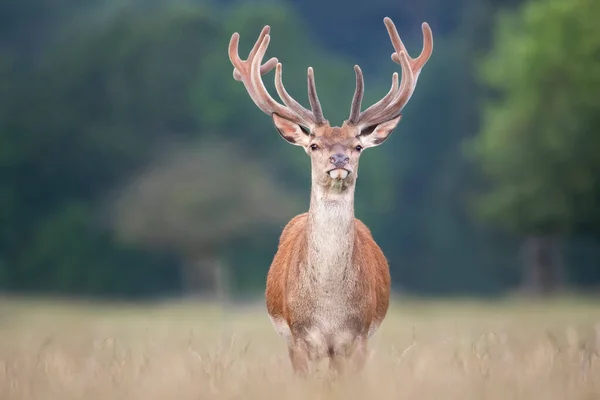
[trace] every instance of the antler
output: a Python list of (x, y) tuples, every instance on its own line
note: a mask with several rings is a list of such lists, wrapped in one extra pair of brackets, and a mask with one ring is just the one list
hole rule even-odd
[(410, 99), (415, 89), (418, 77), (423, 67), (431, 56), (433, 48), (433, 39), (431, 29), (427, 23), (422, 24), (424, 40), (423, 48), (419, 57), (415, 59), (408, 56), (408, 52), (401, 39), (394, 24), (390, 18), (386, 17), (384, 21), (393, 46), (395, 50), (391, 57), (394, 62), (400, 64), (402, 73), (402, 80), (398, 89), (398, 74), (394, 73), (392, 79), (392, 86), (387, 95), (361, 113), (360, 111), (364, 88), (364, 82), (361, 69), (357, 64), (354, 68), (356, 75), (356, 88), (348, 122), (363, 128), (384, 122), (399, 116), (402, 110)]
[[(322, 109), (317, 94), (315, 85), (314, 74), (312, 67), (308, 67), (308, 94), (312, 111), (305, 108), (290, 96), (283, 85), (282, 76), (282, 64), (274, 57), (261, 65), (262, 60), (265, 54), (270, 41), (270, 26), (265, 26), (261, 32), (247, 59), (243, 61), (239, 56), (238, 48), (239, 44), (239, 33), (235, 32), (231, 38), (229, 46), (229, 57), (234, 67), (233, 75), (235, 80), (242, 81), (249, 95), (256, 105), (265, 113), (271, 115), (275, 113), (310, 129), (328, 122), (324, 119)], [(271, 71), (276, 66), (275, 77), (275, 85), (277, 93), (285, 105), (279, 103), (271, 97), (263, 83), (261, 76)]]

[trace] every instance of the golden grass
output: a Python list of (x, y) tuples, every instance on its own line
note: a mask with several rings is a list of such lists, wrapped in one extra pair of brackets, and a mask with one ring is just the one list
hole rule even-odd
[(319, 377), (305, 381), (293, 378), (283, 342), (274, 332), (261, 305), (224, 312), (218, 308), (193, 303), (150, 306), (75, 305), (67, 303), (17, 300), (0, 300), (0, 399), (114, 400), (123, 399), (250, 399), (415, 399), (467, 399), (588, 400), (600, 398), (600, 361), (596, 353), (600, 346), (600, 308), (591, 302), (567, 301), (528, 303), (519, 301), (485, 304), (469, 302), (425, 302), (402, 300), (394, 304), (385, 322), (371, 343), (372, 356), (362, 376), (330, 383)]

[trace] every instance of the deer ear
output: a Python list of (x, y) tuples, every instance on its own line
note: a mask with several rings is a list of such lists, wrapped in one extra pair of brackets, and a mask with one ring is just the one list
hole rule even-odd
[(403, 115), (399, 115), (398, 117), (382, 123), (364, 128), (359, 134), (358, 136), (364, 148), (374, 147), (379, 145), (386, 141), (393, 131), (397, 126), (399, 122)]
[(273, 113), (272, 117), (274, 124), (282, 138), (289, 143), (296, 145), (305, 147), (309, 144), (310, 140), (310, 133), (298, 124), (278, 115), (279, 114)]

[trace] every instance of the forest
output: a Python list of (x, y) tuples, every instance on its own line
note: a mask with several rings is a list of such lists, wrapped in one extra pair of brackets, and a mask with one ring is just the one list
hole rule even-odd
[[(367, 224), (389, 260), (394, 291), (425, 296), (498, 296), (523, 290), (544, 296), (563, 291), (593, 292), (600, 285), (600, 24), (600, 3), (596, 0), (489, 0), (353, 1), (342, 3), (307, 0), (234, 1), (230, 0), (76, 0), (3, 0), (0, 7), (0, 293), (123, 298), (149, 298), (195, 294), (242, 297), (260, 295), (283, 225), (309, 206), (310, 164), (304, 152), (280, 139), (270, 119), (252, 103), (241, 83), (233, 79), (227, 48), (233, 32), (240, 32), (240, 54), (247, 54), (264, 25), (271, 26), (271, 43), (266, 57), (276, 56), (283, 64), (286, 89), (306, 106), (306, 69), (312, 65), (324, 111), (333, 125), (347, 118), (354, 89), (354, 64), (360, 65), (365, 75), (365, 106), (386, 94), (393, 73), (401, 70), (389, 57), (393, 51), (382, 20), (386, 15), (394, 21), (411, 55), (417, 57), (423, 42), (421, 22), (432, 27), (435, 47), (396, 131), (385, 144), (363, 155), (356, 193), (356, 216)], [(263, 79), (275, 97), (272, 71)]]

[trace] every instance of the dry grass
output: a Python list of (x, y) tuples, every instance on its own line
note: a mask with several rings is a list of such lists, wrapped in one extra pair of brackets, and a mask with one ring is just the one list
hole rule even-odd
[(542, 304), (534, 304), (515, 301), (484, 305), (462, 302), (430, 303), (403, 301), (394, 306), (380, 331), (372, 340), (373, 353), (368, 367), (360, 377), (329, 384), (320, 377), (303, 382), (292, 376), (283, 342), (277, 337), (261, 307), (242, 309), (225, 313), (217, 308), (191, 304), (173, 304), (149, 307), (91, 306), (27, 301), (3, 300), (0, 304), (0, 399), (107, 399), (331, 399), (518, 399), (571, 400), (600, 398), (600, 361), (596, 352), (600, 347), (600, 308), (591, 303), (564, 300)]

